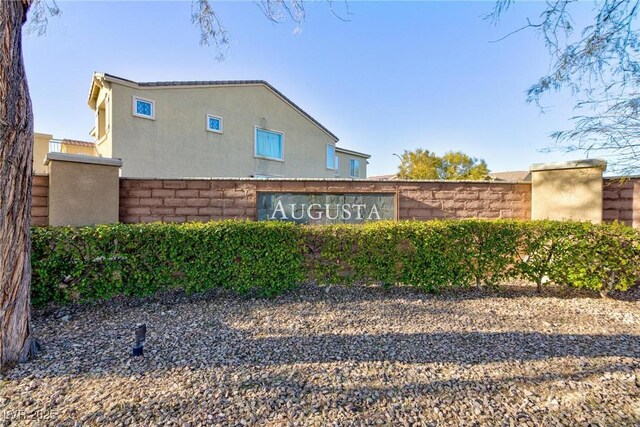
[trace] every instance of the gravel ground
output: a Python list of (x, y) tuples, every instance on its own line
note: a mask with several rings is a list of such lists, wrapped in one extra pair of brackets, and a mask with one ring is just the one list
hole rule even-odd
[[(378, 287), (324, 288), (308, 285), (298, 291), (272, 300), (241, 298), (221, 293), (202, 296), (168, 295), (146, 299), (123, 299), (101, 304), (36, 311), (32, 321), (43, 349), (34, 360), (5, 371), (0, 388), (0, 425), (390, 425), (607, 426), (640, 425), (640, 290), (617, 296), (626, 300), (602, 300), (589, 293), (551, 288), (538, 297), (531, 286), (513, 285), (489, 292), (467, 291), (435, 296), (401, 288), (386, 290)], [(135, 323), (147, 322), (148, 332), (144, 357), (130, 357)]]

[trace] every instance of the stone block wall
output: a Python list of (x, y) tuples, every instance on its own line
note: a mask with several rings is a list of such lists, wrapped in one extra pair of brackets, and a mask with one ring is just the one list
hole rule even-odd
[[(640, 178), (630, 178), (622, 180), (618, 178), (605, 178), (603, 186), (603, 221), (610, 222), (617, 220), (631, 226), (640, 227)], [(635, 225), (634, 222), (634, 214), (635, 216)]]
[[(172, 222), (201, 221), (236, 218), (256, 220), (256, 191), (291, 192), (390, 192), (398, 194), (398, 218), (424, 220), (439, 218), (502, 218), (531, 219), (531, 185), (527, 183), (463, 182), (362, 181), (344, 180), (285, 180), (226, 179), (184, 180), (137, 179), (121, 178), (120, 183), (120, 201), (119, 218), (121, 222), (130, 223), (159, 221)], [(634, 227), (640, 227), (640, 177), (625, 180), (605, 178), (603, 188), (603, 218), (606, 223), (617, 220)], [(45, 226), (49, 224), (49, 177), (45, 175), (34, 175), (32, 194), (32, 225)]]
[(49, 207), (49, 179), (48, 175), (33, 175), (32, 192), (32, 201), (31, 220), (31, 224), (35, 226), (47, 226), (49, 222), (48, 205)]
[(531, 185), (527, 183), (459, 182), (373, 181), (297, 179), (266, 180), (246, 179), (167, 180), (157, 179), (124, 179), (120, 179), (120, 221), (126, 223), (150, 222), (159, 221), (170, 222), (203, 221), (238, 218), (255, 220), (257, 191), (285, 192), (325, 192), (330, 193), (391, 192), (398, 194), (398, 219), (414, 219), (425, 220), (439, 218), (505, 218), (530, 219)]

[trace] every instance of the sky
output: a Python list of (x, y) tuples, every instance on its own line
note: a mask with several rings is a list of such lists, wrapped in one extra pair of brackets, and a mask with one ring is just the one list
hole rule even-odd
[[(494, 42), (540, 14), (543, 2), (518, 3), (495, 27), (483, 18), (494, 6), (490, 1), (458, 2), (349, 1), (347, 10), (344, 3), (334, 2), (335, 17), (326, 2), (307, 2), (305, 22), (299, 31), (291, 21), (275, 24), (267, 20), (255, 3), (247, 1), (212, 2), (231, 39), (225, 60), (219, 62), (217, 49), (199, 45), (199, 31), (191, 23), (191, 2), (132, 2), (58, 1), (62, 14), (50, 19), (45, 36), (24, 33), (24, 55), (37, 132), (49, 133), (58, 138), (89, 140), (95, 117), (86, 102), (94, 70), (137, 81), (222, 80), (261, 79), (269, 82), (339, 137), (341, 147), (371, 154), (368, 176), (396, 173), (399, 159), (393, 154), (422, 147), (439, 154), (458, 149), (472, 156), (485, 159), (491, 171), (526, 170), (533, 163), (585, 158), (583, 153), (542, 152), (554, 143), (549, 136), (552, 131), (570, 128), (573, 102), (569, 94), (562, 93), (543, 99), (545, 110), (526, 102), (526, 89), (549, 70), (550, 62), (542, 41), (534, 32), (524, 31)], [(578, 5), (588, 13), (592, 3), (584, 2)]]

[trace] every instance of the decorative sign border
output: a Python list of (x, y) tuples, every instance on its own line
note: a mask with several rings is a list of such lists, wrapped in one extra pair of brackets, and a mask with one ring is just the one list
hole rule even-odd
[(301, 224), (327, 224), (344, 223), (361, 224), (367, 222), (383, 220), (398, 220), (398, 196), (396, 192), (320, 192), (288, 191), (282, 192), (258, 191), (256, 195), (256, 217), (257, 221), (271, 220), (295, 222)]

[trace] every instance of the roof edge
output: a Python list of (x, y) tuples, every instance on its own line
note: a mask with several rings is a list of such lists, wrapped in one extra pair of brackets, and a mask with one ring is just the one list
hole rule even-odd
[(138, 82), (110, 74), (106, 73), (95, 73), (94, 75), (94, 83), (97, 76), (101, 76), (104, 80), (117, 83), (121, 83), (143, 89), (148, 88), (177, 87), (195, 87), (210, 86), (233, 85), (243, 86), (260, 85), (264, 86), (289, 105), (300, 114), (319, 128), (338, 143), (339, 138), (308, 113), (268, 82), (264, 80), (235, 80), (203, 81), (188, 81), (180, 82), (176, 81), (170, 82)]
[(122, 166), (122, 160), (115, 158), (108, 158), (75, 154), (61, 153), (50, 152), (46, 156), (44, 164), (47, 165), (52, 161), (60, 161), (77, 163), (92, 164), (107, 166), (120, 167)]
[(585, 168), (598, 168), (606, 171), (607, 162), (602, 159), (583, 159), (581, 160), (565, 161), (561, 162), (543, 163), (538, 163), (531, 165), (529, 169), (531, 172), (535, 172), (551, 170), (576, 169)]
[(367, 159), (371, 158), (371, 155), (360, 152), (359, 152), (341, 147), (336, 146), (335, 148), (336, 152), (341, 152), (347, 154), (351, 154), (362, 157)]

